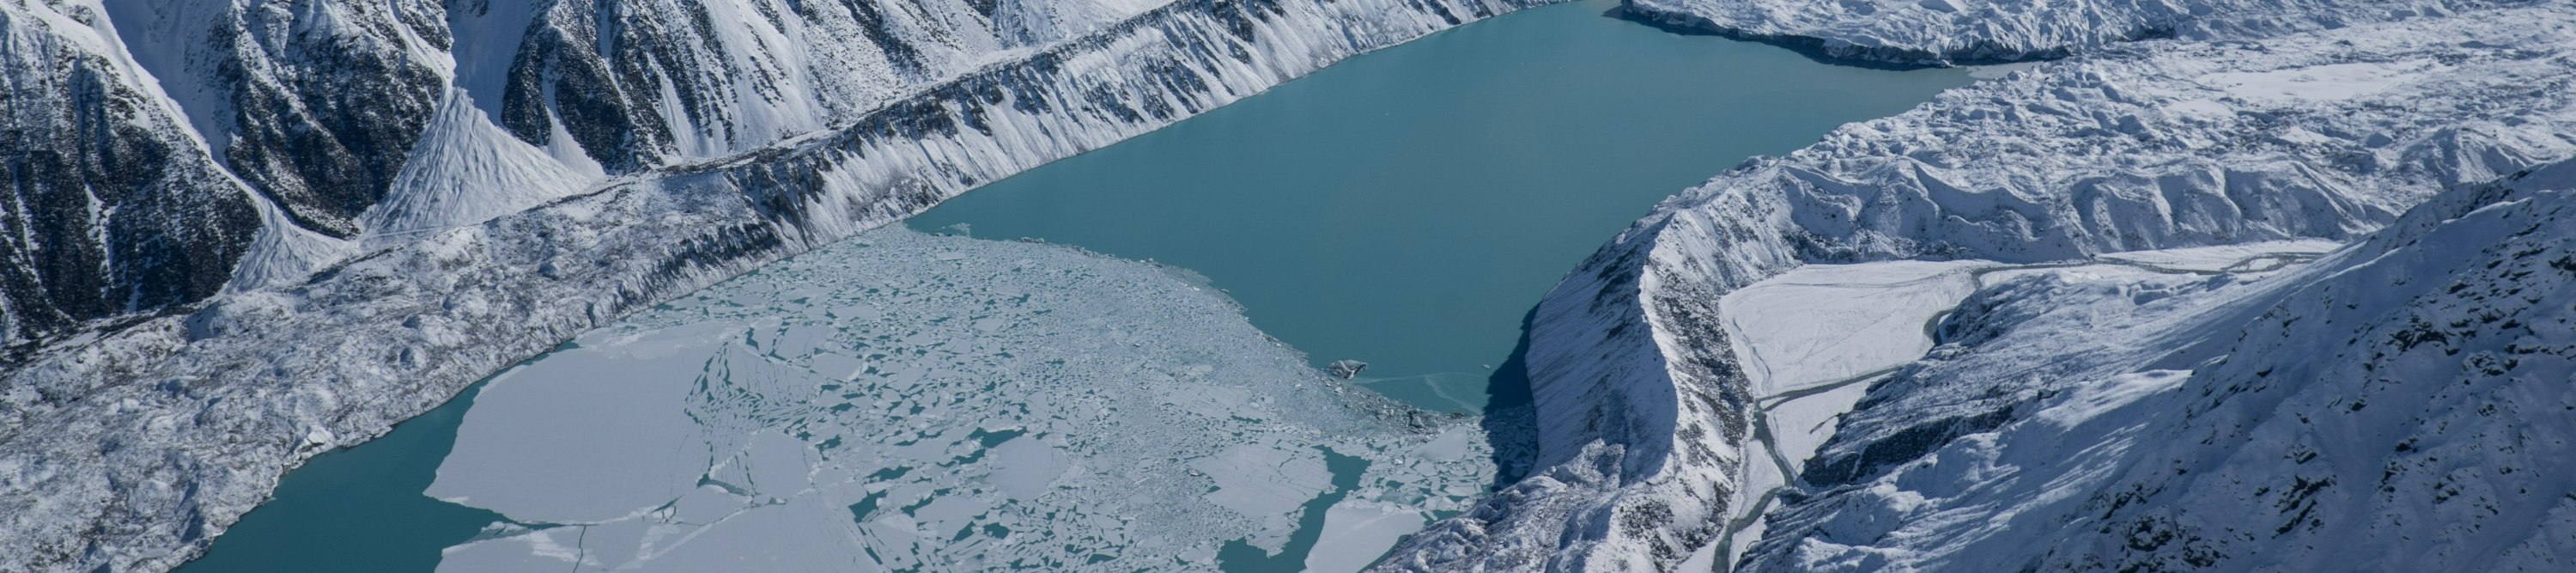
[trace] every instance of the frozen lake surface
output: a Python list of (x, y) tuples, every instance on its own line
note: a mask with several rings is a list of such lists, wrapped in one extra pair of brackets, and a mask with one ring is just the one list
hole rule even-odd
[[(891, 227), (797, 257), (623, 321), (490, 381), (467, 416), (429, 495), (506, 515), (514, 525), (446, 552), (440, 571), (976, 570), (1213, 569), (1229, 544), (1305, 565), (1309, 556), (1374, 555), (1439, 513), (1460, 509), (1481, 491), (1492, 470), (1472, 423), (1419, 411), (1329, 380), (1245, 322), (1228, 299), (1163, 267), (1050, 245), (931, 236)], [(1303, 516), (1351, 522), (1303, 527)]]

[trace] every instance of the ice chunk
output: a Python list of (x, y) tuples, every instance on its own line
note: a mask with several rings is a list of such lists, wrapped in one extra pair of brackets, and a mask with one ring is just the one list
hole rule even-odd
[(1367, 566), (1390, 549), (1405, 536), (1421, 528), (1424, 522), (1423, 514), (1401, 509), (1346, 501), (1327, 510), (1326, 530), (1304, 562), (1306, 571), (1324, 573), (1356, 572)]
[(1346, 359), (1327, 364), (1327, 371), (1335, 376), (1346, 380), (1351, 379), (1367, 367), (1367, 363), (1355, 360)]

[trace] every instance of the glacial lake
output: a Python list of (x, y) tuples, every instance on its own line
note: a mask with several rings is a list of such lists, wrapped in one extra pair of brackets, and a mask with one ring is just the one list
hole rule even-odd
[[(1971, 79), (1965, 70), (1886, 70), (1828, 65), (1776, 46), (1670, 32), (1604, 15), (1616, 2), (1588, 0), (1513, 13), (1358, 57), (1226, 107), (1108, 148), (1049, 164), (971, 192), (909, 221), (911, 228), (991, 239), (1033, 238), (1194, 271), (1242, 305), (1251, 325), (1304, 353), (1314, 366), (1345, 358), (1369, 362), (1360, 384), (1425, 409), (1473, 413), (1514, 383), (1510, 363), (1524, 315), (1562, 274), (1658, 201), (1754, 156), (1790, 152), (1842, 123), (1892, 115)], [(482, 384), (371, 443), (325, 454), (284, 477), (274, 499), (246, 515), (184, 572), (427, 571), (437, 567), (443, 550), (477, 537), (498, 515), (424, 496), (476, 399)], [(1345, 458), (1329, 452), (1326, 506), (1345, 492)], [(1227, 561), (1285, 569), (1298, 563), (1247, 557)], [(1294, 547), (1315, 546), (1309, 522), (1287, 541)]]
[(1842, 123), (1893, 115), (1970, 80), (1966, 69), (1895, 71), (1823, 64), (1776, 46), (1667, 31), (1605, 15), (1615, 2), (1594, 0), (1524, 10), (1346, 61), (1262, 94), (1113, 146), (1045, 165), (965, 194), (910, 219), (911, 227), (995, 239), (1036, 238), (1132, 259), (1150, 259), (1200, 272), (1239, 301), (1257, 327), (1307, 353), (1317, 367), (1345, 358), (1366, 362), (1361, 384), (1427, 409), (1474, 412), (1483, 408), (1488, 379), (1512, 354), (1525, 312), (1566, 272), (1659, 201), (1755, 156), (1795, 151)]

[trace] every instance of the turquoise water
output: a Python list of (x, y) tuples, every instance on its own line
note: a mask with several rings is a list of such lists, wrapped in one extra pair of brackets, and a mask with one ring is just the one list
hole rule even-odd
[[(1670, 33), (1603, 15), (1615, 2), (1589, 0), (1514, 13), (1342, 63), (1267, 93), (1102, 150), (1057, 162), (979, 189), (914, 219), (912, 226), (936, 230), (966, 223), (972, 235), (990, 238), (1036, 237), (1130, 258), (1149, 258), (1199, 271), (1242, 303), (1254, 324), (1323, 363), (1348, 358), (1372, 363), (1362, 377), (1367, 386), (1426, 407), (1467, 412), (1484, 406), (1489, 379), (1507, 379), (1522, 316), (1561, 274), (1657, 201), (1755, 155), (1793, 150), (1843, 122), (1893, 114), (1970, 79), (1959, 70), (1890, 71), (1823, 65), (1779, 47)], [(274, 499), (247, 515), (185, 572), (430, 571), (444, 548), (468, 540), (500, 516), (421, 496), (451, 447), (472, 391), (362, 446), (326, 453), (284, 477)], [(1257, 570), (1301, 562), (1236, 550), (1224, 558), (1231, 569)], [(1347, 469), (1335, 458), (1336, 493)]]
[(431, 571), (438, 565), (444, 547), (466, 541), (504, 517), (489, 511), (448, 503), (422, 495), (453, 445), (459, 424), (481, 386), (478, 382), (445, 404), (396, 426), (389, 434), (355, 447), (327, 452), (281, 478), (273, 499), (250, 512), (214, 542), (207, 553), (175, 570), (181, 573), (329, 573), (365, 571)]
[(1523, 315), (1569, 269), (1660, 200), (1756, 155), (1794, 151), (1842, 123), (1894, 114), (1970, 80), (1965, 69), (1896, 71), (1824, 65), (1784, 48), (1707, 36), (1682, 35), (1603, 15), (1615, 2), (1592, 0), (1526, 10), (1344, 62), (1266, 93), (1101, 150), (1049, 164), (965, 194), (910, 220), (917, 230), (965, 230), (982, 239), (1039, 238), (1133, 259), (1151, 259), (1200, 272), (1243, 304), (1255, 326), (1307, 353), (1317, 366), (1344, 358), (1368, 362), (1362, 384), (1425, 408), (1476, 412), (1485, 402), (1488, 379), (1513, 351)]

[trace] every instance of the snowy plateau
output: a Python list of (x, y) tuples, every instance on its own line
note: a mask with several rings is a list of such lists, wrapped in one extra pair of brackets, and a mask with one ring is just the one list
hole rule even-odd
[[(533, 523), (457, 548), (453, 568), (685, 567), (705, 551), (834, 526), (892, 545), (922, 531), (969, 534), (914, 553), (954, 563), (1010, 560), (973, 535), (1033, 520), (1000, 499), (1060, 504), (1119, 535), (1070, 540), (1088, 547), (1152, 547), (1200, 570), (1214, 542), (1286, 545), (1281, 522), (1321, 491), (1343, 492), (1324, 518), (1361, 524), (1314, 543), (1328, 560), (1393, 544), (1381, 570), (2566, 570), (2576, 568), (2576, 9), (2556, 0), (1629, 0), (1631, 18), (1796, 46), (1822, 57), (1901, 65), (2046, 60), (1895, 116), (1843, 127), (1802, 151), (1759, 159), (1680, 192), (1573, 270), (1532, 314), (1528, 356), (1540, 468), (1521, 482), (1476, 496), (1448, 486), (1483, 469), (1420, 462), (1474, 455), (1481, 441), (1339, 386), (1263, 345), (1223, 301), (1143, 265), (1053, 247), (977, 244), (891, 232), (833, 245), (989, 181), (1172, 123), (1351, 56), (1545, 0), (14, 0), (0, 3), (0, 571), (163, 571), (198, 553), (275, 488), (280, 475), (321, 451), (361, 443), (523, 358), (717, 357), (742, 386), (718, 398), (660, 386), (625, 398), (676, 403), (736, 426), (603, 419), (540, 430), (511, 398), (541, 401), (551, 389), (518, 372), (496, 377), (431, 493)], [(1176, 405), (1203, 416), (1112, 420), (1103, 414), (1135, 379), (1069, 374), (1076, 387), (995, 396), (974, 432), (909, 443), (800, 415), (835, 407), (887, 412), (884, 425), (920, 422), (934, 407), (766, 384), (853, 376), (848, 333), (786, 321), (766, 311), (854, 302), (785, 292), (750, 309), (683, 301), (656, 307), (805, 250), (875, 248), (936, 278), (947, 251), (986, 249), (1194, 310), (1161, 336), (1260, 359), (1223, 371), (1182, 354), (1053, 367), (1203, 384), (1235, 399)], [(544, 451), (491, 446), (511, 435), (546, 435), (540, 446), (584, 451), (620, 427), (727, 452), (726, 458), (596, 469), (669, 477), (627, 483), (635, 489), (495, 487)], [(1125, 529), (1105, 524), (1146, 508), (1100, 484), (1133, 468), (1076, 470), (1074, 452), (1125, 460), (1198, 452), (1195, 506), (1250, 518)], [(1060, 320), (1008, 309), (948, 322), (975, 293), (901, 284), (914, 308), (853, 320), (974, 330), (980, 320)], [(945, 468), (883, 490), (852, 484), (892, 459)], [(818, 439), (873, 453), (841, 457), (780, 440)], [(1339, 464), (1365, 462), (1366, 486), (1343, 486)], [(1007, 368), (1009, 356), (968, 354), (962, 368)], [(1268, 436), (1213, 450), (1193, 435)], [(617, 553), (572, 552), (592, 529)], [(804, 437), (766, 431), (774, 420), (803, 420)], [(1459, 511), (1401, 541), (1385, 533)]]

